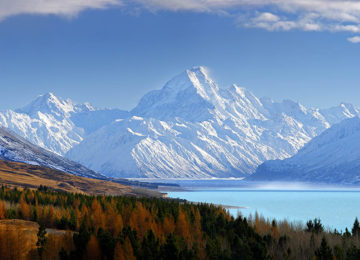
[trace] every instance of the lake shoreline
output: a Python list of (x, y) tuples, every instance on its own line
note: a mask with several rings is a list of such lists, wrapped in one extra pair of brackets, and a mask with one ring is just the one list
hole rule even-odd
[(181, 199), (194, 203), (207, 203), (220, 206), (228, 210), (231, 215), (236, 217), (240, 214), (244, 216), (253, 215), (257, 213), (267, 219), (286, 220), (292, 223), (301, 223), (305, 224), (308, 220), (320, 218), (326, 228), (333, 230), (336, 229), (340, 231), (346, 228), (351, 228), (356, 217), (360, 217), (360, 210), (357, 206), (360, 199), (360, 190), (263, 190), (235, 188), (229, 189), (203, 189), (186, 187), (186, 190), (178, 191), (168, 191), (168, 198)]

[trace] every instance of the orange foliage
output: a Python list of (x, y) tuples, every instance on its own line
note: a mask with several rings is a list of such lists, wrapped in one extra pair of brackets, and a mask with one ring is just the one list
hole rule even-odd
[(55, 221), (55, 211), (53, 206), (51, 205), (50, 205), (48, 210), (46, 223), (47, 223), (48, 226), (53, 226)]
[(167, 235), (171, 234), (175, 232), (175, 224), (174, 220), (172, 216), (168, 216), (170, 217), (165, 218), (163, 222), (163, 233), (164, 231), (165, 235)]
[(101, 251), (99, 246), (98, 241), (94, 235), (91, 235), (90, 239), (87, 245), (86, 254), (84, 258), (85, 259), (101, 259)]
[(6, 211), (5, 205), (1, 200), (0, 203), (0, 219), (5, 219), (5, 215)]
[(136, 260), (136, 257), (135, 257), (133, 249), (130, 241), (127, 237), (124, 243), (124, 253), (126, 257), (127, 260)]
[(126, 256), (125, 258), (124, 250), (122, 245), (120, 241), (119, 240), (116, 244), (116, 246), (114, 252), (114, 259), (117, 260), (126, 260), (127, 258)]
[(178, 218), (176, 224), (176, 234), (185, 238), (185, 240), (188, 240), (190, 236), (190, 231), (188, 222), (186, 218), (186, 216), (182, 209), (180, 207)]
[(101, 227), (104, 227), (105, 221), (105, 217), (103, 213), (101, 205), (96, 198), (94, 200), (91, 206), (91, 220), (95, 229), (96, 230), (97, 230)]
[(31, 214), (31, 209), (29, 205), (27, 203), (24, 197), (25, 196), (21, 196), (20, 200), (19, 211), (22, 215), (25, 220), (30, 220)]
[(192, 234), (195, 241), (199, 241), (202, 240), (201, 220), (201, 218), (200, 214), (199, 209), (196, 209), (194, 213), (194, 225), (193, 232)]
[(114, 207), (110, 207), (106, 212), (106, 228), (111, 232), (114, 237), (117, 237), (123, 228), (123, 221), (121, 216)]

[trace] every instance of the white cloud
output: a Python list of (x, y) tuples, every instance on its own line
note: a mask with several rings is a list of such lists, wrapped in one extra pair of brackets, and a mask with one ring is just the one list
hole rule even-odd
[(262, 13), (254, 19), (257, 22), (269, 22), (271, 23), (276, 22), (277, 22), (281, 19), (278, 16), (268, 12), (264, 12), (266, 13)]
[[(239, 17), (236, 19), (239, 26), (260, 28), (271, 31), (276, 31), (280, 30), (285, 31), (293, 30), (314, 31), (326, 31), (356, 33), (360, 33), (360, 0), (0, 0), (0, 20), (14, 15), (23, 14), (33, 14), (69, 16), (74, 16), (86, 9), (100, 9), (109, 8), (115, 6), (121, 6), (129, 11), (136, 10), (146, 9), (154, 12), (159, 11), (168, 11), (172, 12), (183, 11), (216, 13), (217, 14), (228, 14), (233, 17)], [(246, 15), (246, 19), (242, 18)]]
[(358, 0), (284, 0), (128, 0), (128, 2), (136, 2), (149, 9), (177, 11), (185, 10), (189, 11), (218, 11), (219, 9), (240, 8), (250, 8), (273, 7), (284, 12), (291, 13), (301, 12), (308, 13), (318, 13), (324, 18), (332, 20), (339, 20), (351, 22), (355, 22), (359, 21), (360, 3)]
[[(266, 30), (273, 31), (280, 30), (287, 31), (296, 29), (306, 31), (339, 31), (356, 33), (360, 31), (360, 0), (260, 0), (131, 0), (145, 8), (152, 10), (183, 11), (206, 12), (213, 12), (226, 11), (234, 15), (238, 13), (240, 17), (236, 20), (240, 26), (261, 28)], [(243, 18), (245, 12), (247, 15), (246, 19)], [(258, 11), (263, 9), (263, 12)]]
[(291, 30), (296, 29), (307, 31), (318, 31), (322, 30), (322, 25), (314, 21), (314, 15), (309, 15), (305, 17), (300, 18), (296, 20), (290, 20), (285, 16), (280, 18), (279, 16), (266, 12), (267, 13), (262, 13), (254, 17), (248, 17), (246, 24), (242, 22), (244, 20), (240, 20), (240, 25), (242, 26), (254, 28), (260, 28), (265, 29), (271, 31), (287, 31)]
[(360, 25), (336, 25), (332, 27), (332, 30), (335, 31), (342, 31), (356, 33), (360, 32)]
[(0, 0), (0, 20), (4, 19), (11, 16), (22, 14), (50, 15), (57, 15), (70, 17), (76, 15), (80, 12), (86, 9), (102, 9), (117, 5), (121, 5), (121, 2), (118, 0)]
[(348, 41), (352, 43), (360, 43), (360, 36), (356, 36), (354, 37), (348, 38)]

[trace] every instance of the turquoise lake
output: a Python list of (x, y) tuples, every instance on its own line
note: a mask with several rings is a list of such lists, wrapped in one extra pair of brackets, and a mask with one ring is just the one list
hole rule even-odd
[(347, 226), (350, 231), (356, 217), (360, 217), (360, 191), (356, 191), (332, 190), (328, 191), (320, 190), (253, 190), (230, 188), (218, 189), (199, 189), (190, 191), (168, 192), (168, 197), (185, 199), (189, 201), (198, 202), (204, 202), (232, 206), (245, 207), (241, 209), (230, 209), (230, 213), (235, 216), (240, 212), (244, 217), (257, 212), (267, 218), (280, 220), (285, 219), (289, 221), (300, 221), (304, 223), (309, 219), (320, 218), (325, 227), (333, 229), (344, 230)]

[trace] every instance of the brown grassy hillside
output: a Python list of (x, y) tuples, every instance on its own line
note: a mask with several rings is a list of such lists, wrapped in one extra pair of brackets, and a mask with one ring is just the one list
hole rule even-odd
[(117, 183), (101, 180), (87, 178), (75, 176), (70, 174), (48, 168), (30, 165), (22, 163), (0, 160), (0, 185), (14, 186), (32, 188), (38, 188), (41, 184), (57, 191), (63, 191), (77, 193), (83, 193), (99, 195), (103, 194), (110, 195), (149, 196), (153, 196), (158, 197), (162, 195), (158, 192), (142, 189), (134, 188)]

